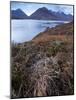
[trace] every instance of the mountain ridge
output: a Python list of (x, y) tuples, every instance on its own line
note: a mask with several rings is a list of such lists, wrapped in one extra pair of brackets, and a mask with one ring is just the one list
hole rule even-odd
[(29, 16), (20, 9), (12, 10), (11, 13), (11, 18), (14, 19), (30, 19), (43, 20), (59, 20), (68, 21), (72, 21), (73, 20), (73, 16), (69, 14), (68, 15), (63, 12), (59, 13), (61, 12), (57, 12), (50, 10), (49, 10), (45, 7), (43, 7), (36, 10), (36, 11)]

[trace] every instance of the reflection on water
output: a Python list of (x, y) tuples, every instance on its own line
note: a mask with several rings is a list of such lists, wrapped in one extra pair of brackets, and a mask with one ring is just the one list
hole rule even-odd
[(63, 21), (51, 21), (45, 20), (47, 21), (41, 20), (12, 20), (11, 23), (11, 40), (17, 43), (20, 43), (31, 40), (39, 33), (43, 31), (48, 27), (51, 27), (49, 28), (54, 27), (59, 24), (64, 23)]

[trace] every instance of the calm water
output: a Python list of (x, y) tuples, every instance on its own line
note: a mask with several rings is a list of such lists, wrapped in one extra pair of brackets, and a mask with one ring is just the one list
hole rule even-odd
[(48, 27), (51, 27), (49, 28), (54, 27), (57, 25), (62, 23), (66, 23), (67, 22), (59, 21), (51, 21), (45, 20), (47, 21), (41, 20), (12, 20), (11, 23), (11, 37), (12, 41), (14, 41), (16, 43), (20, 43), (31, 40), (39, 33), (43, 31)]

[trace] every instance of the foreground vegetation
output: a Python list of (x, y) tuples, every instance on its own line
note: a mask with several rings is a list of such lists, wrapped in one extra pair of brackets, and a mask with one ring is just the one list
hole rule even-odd
[[(61, 26), (58, 26), (52, 29), (48, 29), (47, 31), (43, 32), (36, 37), (31, 41), (20, 44), (12, 44), (12, 55), (11, 77), (11, 98), (28, 97), (48, 96), (54, 96), (69, 95), (73, 95), (74, 93), (74, 75), (73, 56), (73, 23), (68, 23), (70, 24), (65, 24)], [(65, 31), (64, 34), (56, 34), (62, 32)], [(45, 34), (46, 32), (47, 34), (47, 35)], [(54, 31), (54, 35), (53, 33)]]

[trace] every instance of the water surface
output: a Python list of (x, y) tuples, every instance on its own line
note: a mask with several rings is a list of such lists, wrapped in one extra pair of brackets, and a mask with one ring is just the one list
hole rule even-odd
[(11, 20), (11, 40), (15, 42), (16, 43), (20, 43), (31, 40), (39, 33), (45, 30), (46, 30), (47, 27), (51, 27), (49, 28), (54, 27), (56, 27), (54, 26), (61, 24), (62, 23), (66, 23), (68, 22), (60, 21), (56, 21), (42, 20)]

